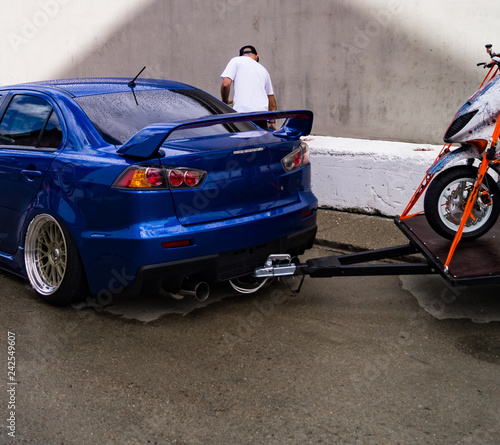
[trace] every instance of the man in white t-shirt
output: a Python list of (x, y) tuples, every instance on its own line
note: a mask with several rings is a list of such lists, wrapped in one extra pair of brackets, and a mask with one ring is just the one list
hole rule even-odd
[[(231, 84), (234, 84), (233, 108), (238, 112), (276, 111), (277, 107), (271, 80), (270, 76), (267, 70), (260, 64), (256, 49), (250, 45), (240, 48), (240, 56), (232, 58), (221, 75), (222, 80), (221, 91), (222, 101), (229, 104), (229, 97)], [(276, 129), (274, 120), (268, 121), (260, 121), (255, 123), (265, 129)]]

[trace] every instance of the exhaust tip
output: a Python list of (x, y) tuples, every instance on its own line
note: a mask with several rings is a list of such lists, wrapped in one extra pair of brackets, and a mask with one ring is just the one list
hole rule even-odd
[(193, 297), (199, 301), (203, 301), (207, 300), (210, 294), (210, 286), (205, 282), (201, 281), (199, 282), (185, 282), (182, 289), (180, 290), (179, 294), (186, 297)]

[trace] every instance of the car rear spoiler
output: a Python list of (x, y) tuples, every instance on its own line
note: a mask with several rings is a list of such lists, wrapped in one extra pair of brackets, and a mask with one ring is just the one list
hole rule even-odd
[(120, 147), (117, 151), (120, 154), (146, 159), (156, 156), (160, 148), (166, 139), (175, 131), (181, 129), (206, 127), (221, 124), (227, 124), (236, 122), (278, 119), (287, 119), (281, 127), (273, 133), (277, 137), (289, 140), (295, 140), (310, 133), (312, 127), (313, 117), (313, 113), (308, 110), (293, 110), (291, 111), (257, 112), (247, 113), (230, 113), (213, 115), (194, 120), (179, 121), (173, 122), (152, 124), (139, 131)]

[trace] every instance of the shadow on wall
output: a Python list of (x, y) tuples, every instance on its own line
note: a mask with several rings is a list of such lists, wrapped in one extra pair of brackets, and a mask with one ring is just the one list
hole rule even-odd
[(400, 16), (403, 1), (382, 2), (370, 8), (362, 7), (351, 1), (274, 1), (212, 0), (201, 2), (193, 0), (158, 0), (132, 16), (107, 39), (97, 36), (94, 48), (61, 73), (59, 77), (116, 76), (134, 77), (145, 65), (144, 77), (157, 77), (181, 81), (195, 85), (219, 97), (220, 81), (219, 76), (228, 61), (245, 43), (256, 46), (262, 63), (271, 72), (279, 109), (308, 108), (315, 112), (314, 133), (331, 136), (433, 143), (440, 143), (445, 130), (454, 113), (477, 86), (482, 73), (476, 73), (473, 69), (449, 70), (454, 61), (440, 46), (429, 48), (428, 41), (405, 29)]

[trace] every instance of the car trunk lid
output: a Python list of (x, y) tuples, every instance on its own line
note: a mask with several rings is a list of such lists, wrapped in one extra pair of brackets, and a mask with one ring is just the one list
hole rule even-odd
[(240, 217), (277, 208), (297, 201), (302, 177), (300, 170), (290, 173), (285, 172), (280, 160), (300, 144), (300, 140), (293, 142), (280, 140), (268, 132), (258, 132), (261, 137), (246, 137), (245, 133), (196, 139), (182, 139), (166, 143), (163, 148), (165, 156), (161, 158), (161, 163), (168, 168), (187, 168), (205, 170), (207, 174), (205, 181), (199, 188), (189, 188), (172, 189), (172, 195), (179, 222), (184, 225), (210, 222), (229, 218)]

